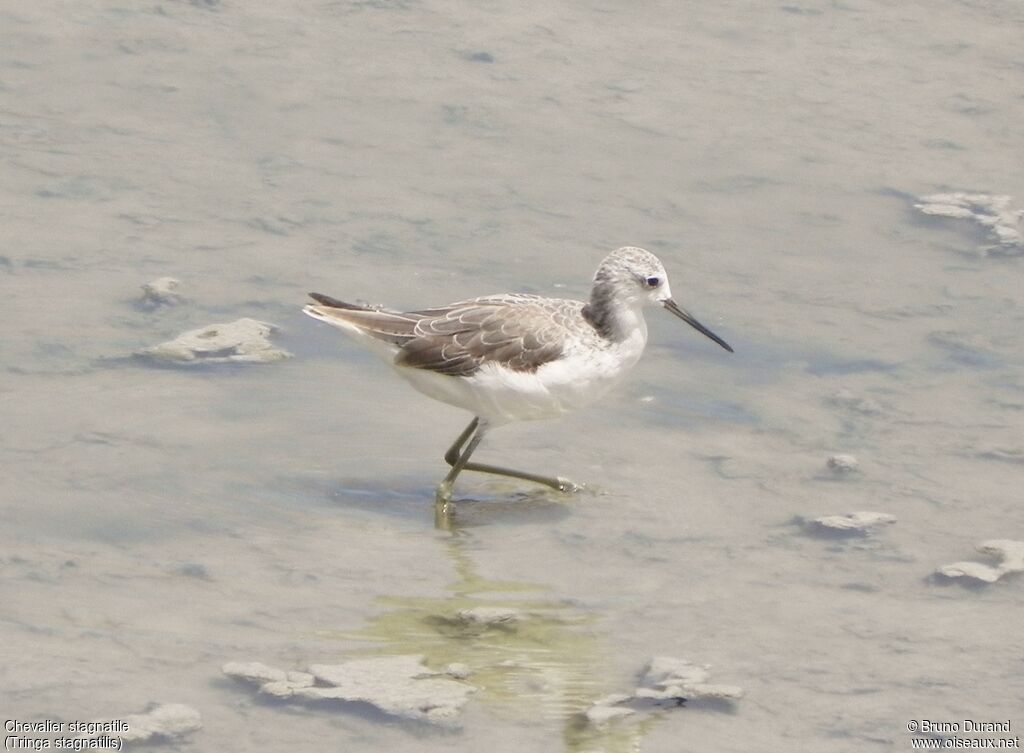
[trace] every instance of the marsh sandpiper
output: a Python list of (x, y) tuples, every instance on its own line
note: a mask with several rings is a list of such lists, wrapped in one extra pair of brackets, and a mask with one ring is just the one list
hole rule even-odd
[(437, 503), (448, 505), (456, 477), (464, 470), (496, 474), (534, 482), (568, 493), (580, 486), (562, 477), (552, 477), (469, 461), (488, 430), (511, 421), (552, 418), (603, 397), (638, 361), (648, 339), (643, 307), (657, 303), (730, 352), (732, 348), (673, 301), (666, 272), (658, 257), (639, 247), (624, 247), (610, 253), (597, 268), (589, 302), (510, 293), (481, 297), (423, 310), (404, 312), (348, 303), (317, 293), (310, 294), (317, 304), (304, 307), (305, 314), (339, 328), (384, 356), (407, 382), (427, 396), (471, 412), (474, 418), (443, 456), (451, 469), (437, 488)]

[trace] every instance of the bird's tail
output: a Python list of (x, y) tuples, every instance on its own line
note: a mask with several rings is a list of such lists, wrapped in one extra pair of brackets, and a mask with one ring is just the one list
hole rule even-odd
[(348, 303), (324, 294), (310, 292), (308, 295), (320, 304), (327, 307), (349, 310), (362, 311), (367, 311), (372, 310), (369, 306)]
[(308, 294), (320, 305), (306, 305), (302, 311), (311, 317), (332, 325), (355, 335), (361, 335), (399, 347), (415, 337), (416, 324), (424, 316), (414, 313), (404, 313), (374, 308), (368, 306), (348, 303), (323, 294), (312, 293)]

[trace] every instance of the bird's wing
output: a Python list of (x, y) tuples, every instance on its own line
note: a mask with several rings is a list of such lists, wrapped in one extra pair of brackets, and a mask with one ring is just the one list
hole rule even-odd
[(470, 376), (486, 363), (495, 363), (515, 371), (534, 372), (542, 365), (558, 358), (563, 352), (566, 333), (564, 323), (574, 302), (553, 300), (523, 295), (506, 295), (469, 300), (443, 307), (405, 314), (420, 317), (413, 327), (414, 336), (402, 343), (395, 359), (397, 365), (423, 369), (454, 376)]

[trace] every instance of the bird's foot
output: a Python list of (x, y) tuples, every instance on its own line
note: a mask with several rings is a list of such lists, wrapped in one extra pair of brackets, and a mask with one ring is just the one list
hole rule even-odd
[(579, 492), (585, 488), (585, 484), (581, 483), (578, 483), (562, 477), (556, 477), (557, 484), (557, 490), (569, 494)]
[(451, 498), (452, 496), (452, 484), (447, 482), (442, 482), (438, 487), (436, 492), (434, 509), (435, 517), (435, 527), (439, 530), (451, 531), (452, 530), (455, 505)]
[(449, 502), (436, 501), (434, 510), (435, 528), (439, 530), (452, 532), (454, 529), (454, 504)]

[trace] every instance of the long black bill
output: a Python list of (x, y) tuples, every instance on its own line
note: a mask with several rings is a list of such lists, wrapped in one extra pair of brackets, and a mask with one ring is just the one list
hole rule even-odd
[(695, 329), (703, 334), (718, 344), (726, 350), (730, 352), (734, 352), (731, 346), (704, 326), (685, 310), (680, 307), (670, 298), (661, 302), (664, 308), (687, 323)]

